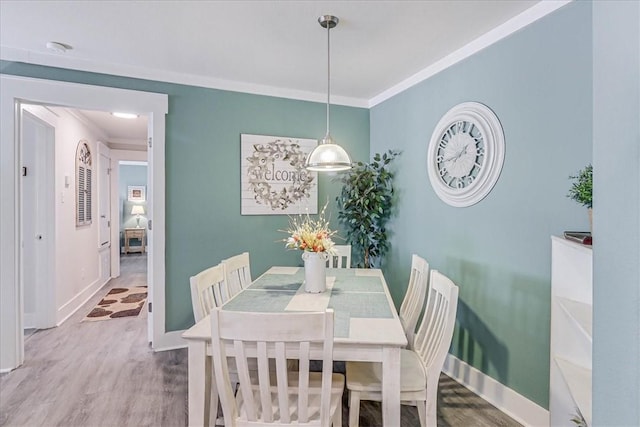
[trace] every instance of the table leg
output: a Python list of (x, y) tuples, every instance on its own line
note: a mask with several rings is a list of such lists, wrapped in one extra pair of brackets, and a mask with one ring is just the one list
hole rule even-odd
[(211, 387), (210, 376), (206, 374), (206, 344), (204, 341), (188, 340), (188, 426), (208, 426), (209, 422), (210, 400), (210, 396), (206, 393), (207, 389)]
[(400, 369), (400, 348), (396, 347), (383, 349), (382, 376), (382, 404), (383, 426), (400, 426)]

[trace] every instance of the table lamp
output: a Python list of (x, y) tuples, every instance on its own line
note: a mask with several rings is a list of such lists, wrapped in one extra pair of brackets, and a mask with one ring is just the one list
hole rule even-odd
[(140, 228), (140, 219), (141, 215), (145, 213), (143, 206), (139, 205), (134, 205), (131, 211), (131, 215), (136, 215), (136, 219), (137, 223), (136, 228)]

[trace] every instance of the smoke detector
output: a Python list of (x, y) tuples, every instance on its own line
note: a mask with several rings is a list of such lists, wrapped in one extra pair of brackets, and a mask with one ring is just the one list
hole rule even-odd
[(65, 53), (68, 51), (66, 50), (74, 49), (70, 45), (63, 43), (52, 41), (50, 41), (46, 43), (46, 45), (47, 49), (54, 52), (59, 53)]

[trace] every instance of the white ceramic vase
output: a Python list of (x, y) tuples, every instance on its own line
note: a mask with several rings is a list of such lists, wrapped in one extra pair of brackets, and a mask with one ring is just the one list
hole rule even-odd
[(304, 284), (306, 292), (313, 293), (320, 293), (326, 291), (326, 263), (328, 259), (328, 254), (325, 252), (312, 252), (304, 251), (301, 258), (304, 260), (305, 276), (305, 280)]

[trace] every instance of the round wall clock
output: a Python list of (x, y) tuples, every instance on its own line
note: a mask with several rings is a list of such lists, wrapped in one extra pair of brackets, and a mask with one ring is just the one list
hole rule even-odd
[(504, 134), (500, 123), (494, 112), (485, 105), (475, 102), (466, 102), (451, 108), (438, 122), (431, 137), (428, 149), (428, 173), (431, 184), (438, 197), (451, 206), (466, 207), (477, 203), (489, 193), (497, 181), (503, 165), (505, 150)]

